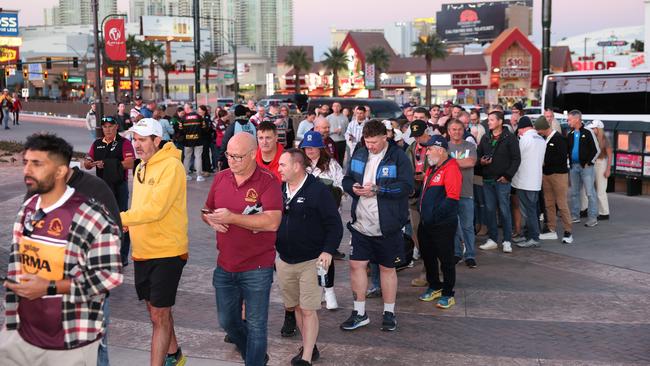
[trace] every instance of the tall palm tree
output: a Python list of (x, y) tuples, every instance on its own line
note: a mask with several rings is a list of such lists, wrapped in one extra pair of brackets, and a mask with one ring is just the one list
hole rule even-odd
[(156, 62), (161, 59), (164, 55), (164, 50), (162, 44), (158, 44), (151, 41), (145, 41), (141, 48), (142, 57), (145, 59), (149, 59), (149, 67), (151, 82), (151, 88), (152, 98), (154, 97), (156, 88), (155, 75)]
[(209, 93), (209, 73), (211, 67), (216, 65), (218, 57), (215, 53), (205, 51), (201, 56), (199, 61), (201, 66), (205, 69), (205, 75), (204, 73), (205, 83), (206, 93)]
[(445, 44), (439, 39), (435, 33), (432, 33), (426, 36), (420, 37), (418, 41), (415, 42), (411, 45), (415, 48), (411, 55), (418, 57), (424, 57), (426, 62), (426, 89), (425, 104), (428, 105), (431, 103), (431, 73), (432, 61), (435, 59), (445, 59), (448, 53)]
[(308, 71), (312, 65), (308, 58), (306, 53), (303, 48), (296, 48), (288, 51), (286, 56), (284, 60), (283, 59), (284, 63), (294, 68), (294, 85), (296, 95), (301, 93), (300, 79), (301, 71)]
[(140, 55), (141, 55), (142, 41), (138, 40), (135, 35), (130, 34), (126, 40), (127, 56), (127, 65), (129, 72), (130, 83), (131, 89), (131, 96), (133, 99), (135, 92), (134, 75), (137, 67), (142, 63)]
[(375, 65), (375, 90), (381, 90), (380, 79), (380, 74), (388, 69), (390, 62), (390, 55), (385, 48), (381, 47), (372, 47), (366, 55), (366, 63)]
[(165, 97), (170, 100), (169, 93), (169, 73), (176, 70), (176, 65), (173, 63), (163, 63), (159, 65), (162, 70), (164, 74), (165, 82), (164, 80)]
[(344, 71), (348, 70), (348, 65), (349, 59), (346, 53), (338, 48), (332, 47), (327, 50), (324, 54), (325, 57), (322, 63), (326, 68), (332, 72), (333, 76), (333, 96), (337, 98), (339, 90), (339, 79), (338, 75), (339, 71)]

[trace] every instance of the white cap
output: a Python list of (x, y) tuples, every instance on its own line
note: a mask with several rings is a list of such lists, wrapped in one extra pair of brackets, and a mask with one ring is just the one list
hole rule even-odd
[(163, 133), (162, 132), (162, 127), (160, 123), (156, 120), (152, 118), (143, 118), (126, 132), (132, 133), (136, 133), (142, 136), (155, 136), (162, 137)]
[(396, 142), (397, 142), (403, 139), (403, 134), (400, 129), (395, 128), (393, 129), (394, 133), (394, 138), (392, 139)]
[(381, 122), (385, 125), (386, 129), (392, 129), (392, 124), (390, 120), (384, 120)]
[(597, 128), (604, 129), (604, 125), (602, 121), (598, 120), (594, 120), (586, 127), (589, 128)]

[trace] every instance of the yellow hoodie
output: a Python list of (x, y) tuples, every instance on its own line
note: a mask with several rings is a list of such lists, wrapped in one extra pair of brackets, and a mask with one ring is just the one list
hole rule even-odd
[(187, 207), (186, 176), (184, 168), (181, 162), (181, 151), (176, 148), (173, 143), (166, 143), (163, 148), (153, 155), (140, 175), (144, 179), (142, 184), (138, 179), (134, 179), (132, 203), (129, 210), (121, 213), (122, 224), (128, 227), (132, 245), (132, 257), (136, 260), (173, 257), (188, 253), (188, 220)]

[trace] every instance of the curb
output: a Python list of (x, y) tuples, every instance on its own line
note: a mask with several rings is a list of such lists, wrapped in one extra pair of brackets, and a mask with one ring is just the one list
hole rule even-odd
[(48, 116), (35, 114), (24, 113), (20, 115), (30, 119), (30, 122), (40, 123), (44, 123), (58, 125), (73, 127), (85, 128), (85, 119), (69, 117)]

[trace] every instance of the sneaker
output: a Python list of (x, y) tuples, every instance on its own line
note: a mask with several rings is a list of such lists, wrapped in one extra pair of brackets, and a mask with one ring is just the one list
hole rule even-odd
[(374, 288), (368, 289), (366, 294), (366, 298), (380, 298), (382, 295), (381, 288), (376, 287), (372, 287)]
[[(302, 360), (302, 358), (304, 347), (301, 346), (299, 349), (299, 353), (295, 356), (292, 358), (291, 363), (293, 365), (297, 362), (301, 360)], [(315, 362), (319, 359), (320, 355), (319, 351), (316, 345), (315, 344), (312, 353), (311, 362)]]
[(429, 302), (439, 298), (442, 296), (441, 289), (437, 290), (429, 288), (422, 294), (417, 298), (422, 301)]
[(508, 241), (504, 241), (502, 244), (503, 248), (502, 249), (504, 253), (512, 253), (512, 247), (510, 242)]
[(436, 307), (443, 309), (448, 309), (452, 306), (455, 305), (455, 300), (453, 296), (444, 296), (440, 298), (436, 304)]
[(588, 210), (586, 209), (581, 211), (580, 212), (580, 217), (583, 218), (587, 218), (588, 216)]
[(392, 331), (396, 330), (397, 324), (396, 318), (394, 313), (386, 311), (384, 311), (383, 314), (383, 319), (381, 329), (383, 331)]
[(367, 314), (362, 315), (358, 315), (358, 311), (352, 311), (351, 316), (344, 322), (340, 325), (340, 329), (348, 331), (354, 330), (361, 327), (369, 324), (369, 318)]
[(550, 232), (548, 232), (540, 234), (539, 238), (542, 240), (557, 240), (558, 238), (558, 236), (556, 232), (554, 231)]
[(345, 258), (345, 254), (337, 250), (335, 254), (333, 255), (333, 259), (338, 260), (344, 260)]
[(418, 277), (418, 278), (413, 279), (411, 282), (411, 286), (414, 287), (427, 287), (428, 285), (428, 283), (426, 279)]
[(164, 366), (181, 366), (185, 365), (187, 360), (186, 356), (182, 353), (181, 349), (179, 346), (177, 353), (174, 355), (167, 355), (165, 361)]
[(338, 309), (338, 305), (335, 293), (334, 294), (333, 288), (331, 291), (327, 291), (327, 288), (325, 291), (326, 308), (329, 310), (334, 310)]
[(520, 248), (528, 248), (539, 247), (539, 241), (532, 239), (530, 239), (522, 243), (516, 243), (516, 245)]
[(598, 223), (597, 219), (589, 219), (585, 224), (584, 226), (587, 227), (594, 227), (598, 225)]
[(492, 239), (488, 239), (483, 245), (479, 246), (480, 249), (485, 250), (490, 250), (497, 249), (498, 247), (497, 243), (493, 240)]
[(227, 343), (232, 344), (234, 343), (231, 338), (230, 338), (228, 334), (227, 333), (224, 337), (224, 342)]
[(187, 175), (186, 178), (187, 181), (191, 181), (193, 179), (191, 175)]
[(461, 263), (463, 260), (464, 259), (460, 256), (454, 256), (454, 263), (457, 264)]
[(572, 218), (572, 221), (570, 222), (575, 223), (580, 223), (581, 219), (580, 221), (580, 218)]
[(572, 234), (573, 233), (565, 231), (562, 239), (562, 243), (565, 244), (569, 244), (573, 243), (573, 239)]
[(477, 266), (476, 260), (474, 258), (470, 258), (465, 260), (465, 264), (470, 268), (476, 268)]
[(516, 244), (519, 243), (525, 242), (526, 240), (525, 236), (524, 236), (520, 234), (514, 234), (512, 238), (512, 242)]
[(421, 256), (418, 248), (416, 246), (414, 249), (413, 256), (413, 260), (417, 261), (418, 260), (422, 257)]
[(196, 181), (198, 182), (202, 182), (206, 180), (204, 176), (200, 175), (198, 177), (197, 175)]
[(293, 312), (285, 312), (285, 316), (284, 323), (281, 329), (281, 336), (284, 337), (292, 337), (296, 335), (296, 322), (295, 313)]
[(609, 214), (605, 215), (599, 215), (597, 216), (597, 220), (609, 220)]

